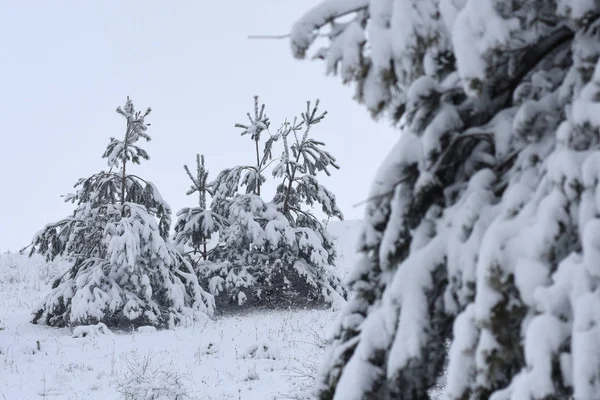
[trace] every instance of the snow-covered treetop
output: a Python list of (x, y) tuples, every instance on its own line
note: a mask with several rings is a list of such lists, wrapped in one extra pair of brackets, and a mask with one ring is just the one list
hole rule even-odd
[(325, 143), (309, 136), (312, 127), (320, 123), (327, 116), (327, 111), (319, 112), (319, 99), (312, 105), (309, 100), (306, 105), (306, 111), (302, 113), (300, 119), (296, 117), (290, 122), (286, 120), (275, 135), (283, 141), (283, 150), (272, 172), (273, 176), (277, 178), (282, 178), (282, 183), (278, 186), (274, 201), (280, 207), (284, 214), (293, 211), (298, 214), (297, 218), (303, 219), (300, 204), (305, 204), (311, 207), (316, 204), (320, 204), (324, 213), (329, 217), (343, 218), (341, 210), (337, 207), (334, 195), (318, 181), (317, 177), (320, 172), (330, 175), (330, 168), (339, 169), (336, 159), (329, 152), (324, 149)]
[(184, 165), (184, 168), (188, 176), (192, 182), (192, 184), (190, 188), (186, 194), (189, 195), (193, 194), (197, 192), (199, 197), (199, 204), (200, 208), (206, 208), (206, 196), (207, 190), (210, 195), (210, 188), (207, 187), (208, 170), (206, 170), (205, 166), (204, 155), (197, 154), (196, 158), (196, 162), (197, 166), (196, 176), (192, 175), (187, 165)]
[(147, 132), (148, 127), (150, 124), (145, 122), (145, 118), (150, 114), (152, 108), (148, 108), (144, 113), (135, 110), (133, 103), (128, 96), (125, 105), (116, 109), (116, 112), (121, 115), (126, 119), (126, 131), (123, 140), (116, 139), (111, 136), (110, 141), (102, 157), (107, 159), (107, 163), (109, 167), (118, 167), (129, 161), (139, 165), (141, 159), (148, 160), (149, 156), (145, 150), (135, 144), (141, 138), (150, 141), (151, 139)]
[(177, 212), (177, 221), (175, 227), (174, 243), (179, 246), (188, 246), (192, 248), (192, 252), (201, 254), (205, 260), (208, 256), (207, 242), (213, 233), (221, 231), (226, 223), (225, 219), (207, 208), (207, 195), (213, 195), (213, 188), (207, 183), (208, 175), (208, 171), (205, 166), (204, 155), (197, 154), (196, 159), (196, 175), (193, 175), (187, 165), (183, 165), (185, 170), (192, 182), (191, 188), (187, 192), (188, 195), (198, 193), (198, 207), (187, 207), (183, 208)]
[(245, 125), (247, 124), (236, 123), (235, 126), (237, 128), (241, 128), (244, 130), (241, 132), (241, 136), (250, 135), (251, 139), (258, 142), (260, 139), (260, 135), (263, 131), (268, 129), (270, 124), (269, 119), (265, 113), (265, 104), (259, 105), (259, 100), (258, 96), (254, 96), (254, 117), (250, 113), (246, 113), (250, 123), (251, 124)]
[[(309, 133), (312, 127), (322, 121), (327, 114), (327, 111), (317, 114), (320, 102), (317, 98), (314, 107), (311, 108), (311, 102), (307, 101), (306, 111), (301, 114), (301, 122), (295, 117), (291, 123), (285, 120), (277, 135), (284, 141), (284, 150), (281, 158), (281, 162), (274, 168), (273, 175), (277, 177), (283, 175), (283, 170), (286, 165), (290, 164), (297, 168), (299, 173), (307, 173), (314, 176), (319, 172), (324, 172), (330, 176), (329, 166), (339, 169), (335, 158), (328, 152), (321, 148), (325, 143), (309, 137)], [(289, 146), (290, 134), (292, 134), (293, 143)]]

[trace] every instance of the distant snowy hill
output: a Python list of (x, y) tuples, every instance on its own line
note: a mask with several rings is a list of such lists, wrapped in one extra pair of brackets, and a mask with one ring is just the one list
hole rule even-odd
[[(114, 335), (96, 326), (81, 327), (76, 330), (50, 328), (30, 323), (32, 308), (49, 292), (51, 280), (69, 266), (63, 263), (48, 263), (40, 256), (29, 257), (13, 253), (0, 254), (0, 377), (0, 399), (67, 398), (106, 399), (151, 398), (140, 396), (151, 388), (153, 396), (160, 392), (165, 398), (224, 399), (258, 400), (278, 398), (309, 399), (326, 341), (337, 314), (334, 310), (319, 310), (256, 312), (201, 321), (188, 328), (157, 332), (153, 329), (140, 329), (134, 333)], [(361, 226), (361, 221), (329, 222), (328, 229), (336, 240), (340, 273), (343, 278), (357, 261), (356, 244)]]

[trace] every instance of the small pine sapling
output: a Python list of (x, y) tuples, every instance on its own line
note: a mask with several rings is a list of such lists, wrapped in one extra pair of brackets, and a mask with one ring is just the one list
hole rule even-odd
[(250, 123), (249, 125), (238, 123), (234, 127), (243, 129), (241, 136), (249, 135), (255, 144), (256, 165), (245, 167), (246, 171), (247, 170), (242, 182), (247, 186), (248, 193), (251, 192), (259, 196), (261, 195), (261, 185), (265, 182), (265, 178), (262, 174), (267, 166), (271, 156), (271, 149), (273, 144), (278, 138), (271, 135), (265, 143), (263, 154), (260, 153), (260, 145), (261, 133), (268, 130), (270, 123), (269, 119), (265, 113), (265, 103), (259, 107), (259, 101), (258, 96), (254, 96), (254, 118), (250, 113), (246, 113)]
[[(311, 103), (307, 102), (306, 112), (301, 114), (302, 121), (298, 122), (298, 118), (294, 118), (293, 123), (284, 122), (279, 134), (282, 139), (284, 148), (278, 163), (273, 170), (273, 177), (282, 178), (282, 183), (278, 186), (274, 202), (278, 204), (283, 213), (287, 216), (291, 213), (295, 215), (288, 217), (295, 220), (305, 217), (313, 217), (302, 210), (302, 204), (309, 206), (319, 204), (328, 219), (335, 217), (343, 219), (342, 213), (336, 204), (335, 195), (319, 183), (316, 177), (321, 171), (328, 176), (332, 175), (329, 168), (339, 169), (336, 159), (324, 149), (325, 143), (309, 137), (311, 127), (321, 122), (328, 112), (318, 113), (319, 99), (311, 109)], [(290, 147), (289, 140), (291, 134), (293, 141)]]
[[(345, 297), (345, 291), (334, 271), (335, 252), (332, 240), (320, 222), (312, 213), (311, 207), (318, 202), (326, 215), (342, 218), (342, 214), (336, 204), (334, 195), (318, 183), (315, 177), (320, 170), (329, 173), (328, 167), (338, 168), (333, 157), (322, 149), (323, 144), (308, 137), (309, 129), (324, 119), (325, 113), (317, 115), (317, 105), (302, 114), (301, 123), (297, 117), (292, 124), (285, 122), (275, 135), (268, 133), (269, 125), (264, 113), (264, 105), (259, 108), (255, 97), (255, 116), (249, 126), (236, 124), (244, 130), (241, 135), (249, 134), (257, 144), (261, 133), (266, 132), (269, 136), (264, 145), (263, 155), (257, 152), (257, 166), (254, 170), (247, 167), (237, 167), (223, 171), (212, 184), (214, 194), (211, 208), (227, 218), (227, 227), (220, 232), (219, 244), (211, 253), (210, 260), (214, 262), (200, 274), (222, 307), (245, 305), (278, 308), (290, 306), (313, 307), (331, 303)], [(265, 201), (258, 188), (265, 181), (263, 173), (273, 162), (278, 162), (271, 175), (282, 180), (272, 201)], [(274, 144), (283, 139), (284, 147), (280, 158), (272, 159)], [(288, 138), (293, 132), (295, 143), (288, 147)], [(240, 193), (239, 188), (246, 185), (246, 193)], [(241, 171), (252, 171), (241, 178)], [(303, 129), (303, 136), (296, 136)]]
[[(335, 275), (330, 269), (334, 267), (335, 255), (335, 246), (324, 224), (313, 214), (313, 207), (318, 205), (329, 221), (332, 218), (343, 219), (343, 214), (337, 205), (335, 195), (319, 182), (317, 177), (319, 173), (331, 174), (330, 168), (339, 169), (336, 159), (324, 149), (325, 143), (310, 137), (311, 128), (321, 122), (328, 112), (318, 113), (319, 99), (312, 106), (310, 101), (300, 119), (296, 117), (290, 123), (286, 121), (279, 130), (278, 136), (282, 139), (283, 149), (278, 163), (272, 171), (273, 176), (282, 180), (277, 187), (273, 202), (295, 230), (298, 238), (299, 251), (294, 267), (301, 276), (305, 274), (304, 270), (309, 269), (318, 275), (332, 287), (337, 289), (340, 294), (345, 294)], [(322, 261), (311, 256), (315, 253), (326, 254)]]
[[(254, 96), (254, 116), (247, 112), (249, 124), (236, 123), (234, 127), (242, 129), (241, 136), (249, 136), (254, 143), (254, 149), (256, 161), (256, 165), (242, 165), (226, 169), (220, 172), (213, 182), (208, 183), (210, 193), (213, 197), (211, 204), (211, 208), (216, 214), (228, 218), (231, 204), (238, 195), (241, 187), (245, 185), (245, 193), (261, 197), (261, 187), (266, 181), (264, 173), (273, 162), (272, 156), (273, 146), (279, 138), (279, 134), (272, 135), (269, 131), (270, 121), (265, 112), (265, 104), (260, 105), (258, 96)], [(268, 133), (268, 138), (264, 141), (262, 154), (260, 150), (261, 138), (265, 138), (263, 133)]]
[[(185, 170), (192, 182), (191, 188), (188, 190), (187, 195), (198, 193), (198, 206), (189, 208), (187, 207), (182, 209), (177, 213), (178, 219), (175, 226), (175, 230), (174, 243), (182, 248), (183, 253), (191, 260), (195, 266), (199, 260), (207, 261), (209, 251), (207, 244), (213, 234), (222, 231), (226, 222), (224, 218), (213, 212), (207, 208), (207, 195), (212, 194), (212, 188), (207, 184), (208, 172), (205, 167), (204, 156), (198, 154), (196, 158), (197, 167), (195, 177), (190, 171), (187, 165), (183, 165)], [(192, 250), (187, 251), (186, 247)]]
[(168, 239), (171, 209), (152, 183), (134, 175), (126, 173), (127, 162), (139, 164), (142, 159), (149, 159), (148, 153), (137, 144), (140, 138), (150, 141), (145, 120), (151, 109), (143, 113), (136, 111), (129, 97), (124, 107), (116, 111), (126, 119), (126, 128), (123, 140), (112, 138), (104, 154), (110, 168), (108, 172), (103, 171), (76, 182), (77, 193), (67, 196), (67, 201), (77, 205), (72, 215), (56, 223), (49, 224), (34, 237), (30, 254), (40, 253), (50, 260), (60, 256), (71, 262), (72, 266), (67, 272), (54, 280), (51, 292), (34, 312), (33, 323), (41, 322), (59, 327), (104, 323), (108, 326), (120, 328), (145, 325), (169, 327), (189, 321), (198, 313), (212, 314), (214, 302), (212, 296), (202, 290), (191, 266), (175, 249)]

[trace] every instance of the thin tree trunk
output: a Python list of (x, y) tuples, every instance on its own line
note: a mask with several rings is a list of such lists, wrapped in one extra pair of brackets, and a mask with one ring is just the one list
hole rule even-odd
[(292, 187), (293, 181), (295, 177), (296, 167), (300, 157), (300, 152), (298, 152), (293, 169), (292, 173), (288, 173), (288, 177), (289, 181), (286, 190), (283, 209), (284, 214), (286, 214), (289, 210), (289, 198)]
[(128, 120), (127, 125), (126, 134), (124, 140), (123, 165), (122, 171), (121, 192), (121, 204), (123, 207), (125, 200), (126, 178), (126, 172), (127, 150), (127, 145), (130, 128), (130, 123)]
[[(256, 155), (257, 167), (257, 171), (260, 175), (260, 164), (259, 149), (259, 145), (258, 140), (255, 140)], [(260, 178), (256, 178), (258, 179), (257, 184), (257, 195), (260, 196), (260, 192), (261, 186)]]
[(125, 199), (126, 176), (126, 162), (124, 158), (123, 162), (123, 166), (121, 188), (121, 205), (124, 205)]
[(289, 180), (288, 186), (286, 189), (286, 193), (284, 201), (283, 212), (285, 215), (289, 210), (289, 197), (291, 190), (293, 181), (293, 177), (295, 174), (295, 169), (294, 172)]

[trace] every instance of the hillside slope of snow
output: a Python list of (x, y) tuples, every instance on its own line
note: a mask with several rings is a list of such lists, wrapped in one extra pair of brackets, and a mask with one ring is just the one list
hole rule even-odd
[[(188, 328), (159, 332), (149, 328), (127, 333), (120, 332), (112, 333), (103, 328), (59, 329), (29, 323), (31, 310), (49, 290), (49, 283), (65, 266), (58, 263), (46, 264), (41, 257), (30, 258), (13, 254), (2, 254), (0, 258), (0, 377), (0, 399), (33, 399), (37, 398), (68, 399), (116, 399), (123, 398), (148, 399), (172, 399), (185, 394), (192, 399), (296, 399), (309, 398), (309, 392), (335, 313), (331, 310), (261, 312), (202, 320)], [(329, 229), (336, 239), (340, 274), (344, 277), (356, 258), (355, 247), (360, 221), (330, 222)]]

